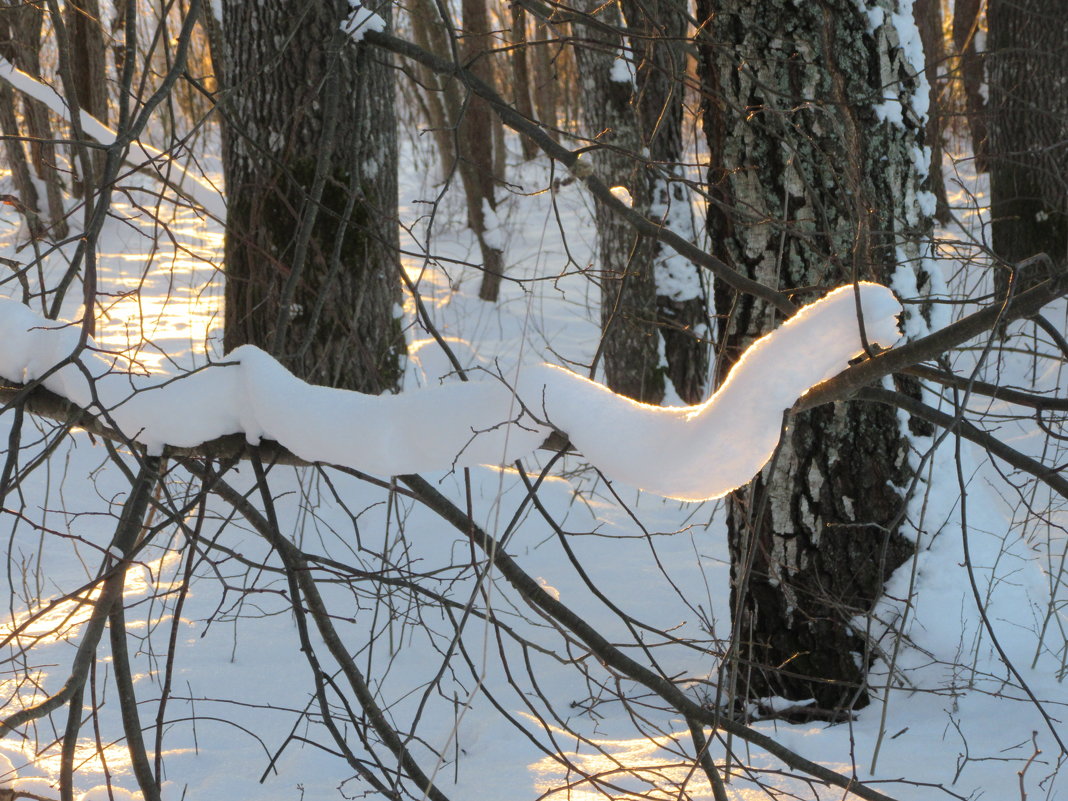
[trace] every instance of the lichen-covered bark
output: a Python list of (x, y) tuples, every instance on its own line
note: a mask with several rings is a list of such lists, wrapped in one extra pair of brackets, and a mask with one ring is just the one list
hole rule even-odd
[[(899, 265), (917, 259), (934, 205), (920, 178), (930, 156), (922, 149), (926, 87), (903, 56), (893, 15), (911, 21), (896, 0), (825, 0), (798, 4), (788, 0), (698, 0), (699, 17), (703, 22), (701, 71), (706, 90), (705, 125), (711, 154), (709, 230), (715, 253), (743, 274), (808, 301), (818, 292), (858, 278), (888, 283)], [(911, 545), (893, 527), (904, 503), (900, 491), (909, 479), (908, 445), (892, 409), (839, 403), (792, 420), (775, 465), (729, 499), (728, 513), (733, 565), (732, 611), (735, 621), (738, 693), (744, 698), (778, 695), (794, 699), (814, 698), (820, 707), (838, 709), (867, 703), (864, 679), (870, 653), (849, 622), (870, 609), (890, 572), (908, 557)], [(778, 323), (774, 308), (718, 285), (714, 299), (721, 315), (719, 381), (746, 347)]]
[[(311, 382), (377, 393), (397, 387), (405, 345), (399, 318), (400, 288), (397, 223), (396, 147), (392, 67), (383, 53), (350, 41), (338, 28), (348, 9), (345, 0), (293, 4), (279, 0), (251, 3), (235, 1), (224, 4), (223, 35), (227, 101), (223, 156), (227, 188), (225, 347), (229, 350), (248, 342), (273, 351), (294, 373)], [(305, 247), (301, 245), (302, 220), (316, 214)], [(286, 334), (276, 349), (280, 325)], [(377, 11), (388, 19), (388, 3)], [(315, 199), (317, 179), (322, 193)]]
[[(1043, 252), (1059, 264), (1068, 264), (1068, 49), (1068, 13), (1060, 0), (990, 0), (988, 10), (989, 33), (987, 63), (989, 82), (988, 110), (990, 117), (988, 158), (990, 171), (992, 244), (997, 257), (1011, 265)], [(1008, 269), (998, 269), (995, 285), (1002, 291), (1008, 286)]]
[[(664, 377), (660, 365), (653, 259), (656, 249), (654, 241), (637, 235), (628, 225), (598, 202), (595, 211), (597, 234), (597, 273), (601, 287), (601, 314), (602, 334), (600, 350), (607, 385), (616, 392), (646, 403), (659, 404), (664, 395)], [(581, 92), (584, 132), (596, 146), (586, 157), (597, 175), (611, 186), (625, 187), (636, 210), (648, 215), (649, 177), (641, 158), (640, 121), (631, 100), (635, 87), (631, 69), (623, 60), (623, 37), (596, 25), (575, 25), (580, 40), (575, 49)], [(595, 0), (582, 0), (575, 7), (603, 23), (621, 30), (623, 21), (617, 4), (602, 4)]]

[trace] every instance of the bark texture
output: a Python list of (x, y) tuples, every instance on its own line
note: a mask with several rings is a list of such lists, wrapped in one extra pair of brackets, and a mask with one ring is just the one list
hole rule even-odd
[[(353, 42), (338, 29), (349, 10), (344, 0), (295, 4), (279, 0), (251, 3), (234, 1), (223, 4), (224, 73), (229, 90), (223, 155), (228, 195), (226, 242), (226, 349), (251, 342), (276, 354), (296, 375), (315, 383), (375, 393), (397, 388), (405, 346), (401, 328), (393, 71), (386, 54)], [(389, 20), (388, 3), (376, 11)]]
[[(1068, 49), (1068, 15), (1060, 0), (990, 0), (988, 10), (989, 32), (987, 64), (989, 81), (990, 145), (988, 153), (991, 191), (992, 243), (996, 255), (1010, 266), (1037, 254), (1046, 252), (1058, 265), (1068, 264)], [(1009, 271), (1003, 268), (996, 273), (996, 287), (1003, 292), (1007, 288)]]
[[(903, 10), (892, 0), (834, 0), (797, 4), (789, 0), (698, 0), (699, 19), (705, 22), (701, 67), (707, 97), (704, 120), (711, 154), (709, 232), (718, 256), (749, 277), (781, 290), (826, 289), (858, 278), (889, 283), (899, 264), (917, 258), (931, 220), (920, 208), (934, 209), (920, 177), (928, 161), (923, 144), (926, 88), (902, 51), (893, 15)], [(775, 465), (730, 498), (728, 506), (736, 666), (732, 679), (740, 700), (777, 695), (797, 700), (812, 699), (824, 710), (866, 705), (865, 673), (872, 654), (850, 621), (870, 610), (890, 572), (910, 556), (911, 544), (893, 527), (904, 501), (900, 492), (910, 478), (907, 440), (892, 409), (837, 403), (797, 417), (791, 423)], [(719, 381), (746, 347), (778, 323), (774, 308), (717, 286), (715, 300), (720, 319)], [(814, 294), (798, 294), (798, 301), (813, 300)]]
[[(657, 249), (652, 239), (636, 235), (631, 227), (599, 203), (595, 209), (597, 236), (597, 271), (601, 287), (601, 316), (602, 334), (599, 352), (608, 386), (616, 392), (646, 403), (659, 404), (664, 397), (664, 377), (660, 364), (655, 281), (652, 262)], [(601, 24), (575, 24), (578, 42), (575, 52), (580, 84), (584, 133), (595, 147), (587, 156), (595, 173), (610, 186), (625, 188), (636, 211), (649, 214), (650, 178), (641, 157), (640, 119), (631, 101), (635, 86), (631, 56), (624, 51), (624, 37), (605, 26), (622, 31), (623, 20), (616, 3), (602, 5), (596, 0), (581, 0), (575, 7)]]

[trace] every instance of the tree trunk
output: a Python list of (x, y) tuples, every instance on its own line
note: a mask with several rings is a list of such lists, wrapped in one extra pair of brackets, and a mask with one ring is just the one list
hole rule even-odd
[(955, 0), (952, 33), (959, 66), (959, 75), (964, 91), (968, 123), (971, 133), (976, 169), (981, 172), (987, 171), (988, 129), (986, 102), (983, 96), (984, 74), (983, 56), (978, 46), (983, 12), (984, 0)]
[(15, 113), (15, 95), (11, 87), (5, 82), (0, 82), (0, 130), (4, 137), (4, 151), (5, 159), (11, 171), (13, 184), (18, 197), (0, 196), (0, 202), (15, 206), (25, 219), (30, 239), (35, 239), (41, 236), (43, 228), (39, 210), (39, 200), (35, 185), (32, 180)]
[[(660, 404), (665, 390), (658, 346), (656, 291), (653, 272), (654, 241), (638, 235), (613, 212), (596, 203), (597, 258), (601, 287), (601, 314), (602, 334), (600, 350), (607, 385), (616, 392), (646, 403)], [(648, 214), (649, 180), (641, 155), (640, 121), (631, 101), (635, 86), (629, 56), (624, 61), (622, 37), (596, 25), (574, 25), (580, 40), (575, 49), (581, 92), (585, 133), (597, 146), (587, 155), (596, 174), (610, 186), (626, 188), (636, 211)], [(596, 0), (583, 0), (576, 7), (604, 24), (620, 29), (623, 21), (615, 4), (602, 5)]]
[[(108, 120), (108, 99), (106, 61), (106, 53), (98, 0), (67, 0), (65, 22), (70, 47), (71, 71), (74, 77), (76, 97), (80, 107), (107, 126)], [(95, 149), (90, 160), (94, 176), (77, 176), (74, 183), (75, 194), (80, 197), (86, 188), (94, 186), (97, 178), (102, 172), (107, 154)], [(77, 160), (72, 158), (72, 164), (77, 164)]]
[(943, 135), (945, 118), (944, 101), (946, 58), (941, 0), (916, 0), (913, 9), (913, 14), (922, 42), (925, 57), (925, 74), (929, 88), (928, 97), (928, 110), (925, 139), (930, 151), (927, 174), (927, 183), (936, 200), (935, 219), (944, 224), (951, 220), (942, 167), (943, 155)]
[[(419, 80), (413, 90), (424, 98), (427, 120), (438, 152), (442, 181), (449, 180), (456, 166), (457, 150), (455, 145), (456, 132), (452, 127), (459, 111), (460, 103), (456, 82), (449, 79), (443, 79), (428, 69), (422, 67), (419, 71)], [(420, 47), (443, 58), (449, 58), (448, 41), (440, 23), (437, 9), (431, 0), (413, 0), (408, 9), (413, 41)]]
[(534, 79), (533, 101), (540, 124), (547, 127), (549, 135), (555, 140), (559, 142), (559, 117), (556, 93), (558, 68), (556, 62), (562, 51), (562, 46), (550, 41), (550, 28), (540, 17), (534, 20), (535, 43), (532, 47), (532, 59)]
[[(514, 49), (512, 53), (512, 62), (514, 78), (514, 99), (516, 110), (526, 118), (534, 120), (533, 89), (530, 74), (526, 27), (526, 11), (520, 4), (516, 3), (511, 6), (511, 34), (510, 39)], [(523, 160), (529, 161), (535, 158), (539, 151), (537, 145), (526, 136), (520, 136)]]
[[(687, 5), (679, 0), (623, 0), (622, 4), (636, 64), (636, 93), (632, 103), (637, 108), (641, 145), (651, 161), (649, 178), (641, 184), (650, 193), (640, 204), (667, 227), (684, 238), (693, 241), (694, 227), (690, 195), (683, 170), (683, 97), (685, 86), (685, 50), (683, 46), (688, 16)], [(667, 364), (667, 374), (680, 398), (691, 405), (705, 400), (709, 366), (710, 326), (706, 285), (699, 269), (666, 245), (653, 244), (657, 315)]]
[[(988, 51), (990, 142), (988, 155), (990, 171), (992, 244), (996, 256), (1010, 266), (1039, 253), (1047, 253), (1057, 265), (1068, 264), (1068, 82), (1068, 51), (1064, 50), (1068, 34), (1068, 17), (1060, 0), (990, 0), (988, 11), (989, 30)], [(1008, 287), (1008, 270), (1000, 269), (995, 273), (997, 290), (1004, 292)]]
[[(48, 232), (54, 240), (64, 239), (69, 232), (62, 196), (62, 181), (57, 163), (53, 134), (46, 106), (38, 100), (25, 96), (22, 100), (25, 133), (34, 140), (29, 143), (30, 159), (37, 177), (44, 183), (48, 205), (49, 219)], [(44, 20), (44, 9), (33, 4), (4, 0), (0, 11), (5, 21), (0, 52), (17, 67), (32, 77), (40, 79), (41, 30)]]
[[(886, 283), (918, 262), (931, 219), (920, 209), (933, 207), (930, 196), (923, 199), (915, 148), (923, 146), (924, 122), (914, 111), (922, 83), (897, 42), (905, 3), (845, 0), (792, 4), (786, 15), (779, 0), (698, 0), (698, 19), (704, 21), (701, 69), (706, 95), (704, 123), (711, 157), (708, 230), (717, 255), (745, 275), (780, 290), (827, 289), (858, 278)], [(728, 524), (731, 550), (735, 669), (730, 679), (741, 700), (774, 695), (814, 700), (818, 707), (834, 710), (867, 704), (865, 677), (872, 654), (851, 620), (870, 611), (890, 573), (911, 555), (912, 545), (895, 527), (904, 502), (900, 494), (910, 477), (907, 442), (890, 407), (841, 403), (794, 418), (774, 464), (728, 500)], [(778, 323), (774, 308), (716, 286), (715, 302), (721, 316), (719, 382), (746, 347)], [(927, 278), (921, 269), (914, 279), (923, 288)]]
[[(226, 241), (226, 349), (252, 343), (274, 353), (297, 375), (310, 382), (376, 393), (398, 387), (405, 345), (399, 317), (400, 293), (397, 220), (397, 159), (392, 68), (386, 55), (350, 40), (339, 28), (349, 9), (344, 0), (296, 4), (275, 0), (253, 4), (232, 0), (223, 5), (224, 73), (229, 90), (223, 156), (228, 194)], [(389, 20), (389, 5), (383, 3), (377, 12)]]
[[(493, 302), (497, 300), (504, 268), (503, 248), (497, 238), (501, 234), (491, 222), (495, 220), (497, 178), (495, 174), (493, 142), (493, 113), (485, 100), (469, 93), (460, 117), (458, 130), (461, 167), (469, 172), (469, 178), (465, 183), (469, 223), (478, 240), (483, 260), (483, 275), (479, 292), (480, 299)], [(489, 53), (493, 45), (485, 0), (462, 0), (463, 30), (460, 45), (461, 62), (475, 75), (492, 86), (493, 72)]]

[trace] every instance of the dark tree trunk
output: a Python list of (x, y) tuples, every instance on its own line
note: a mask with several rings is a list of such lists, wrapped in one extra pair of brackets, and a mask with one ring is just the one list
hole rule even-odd
[[(992, 244), (996, 256), (1010, 266), (1042, 252), (1051, 257), (1056, 265), (1068, 264), (1068, 49), (1068, 15), (1060, 0), (990, 0), (988, 11), (989, 30), (988, 53), (990, 144), (988, 155), (990, 171)], [(998, 291), (1007, 289), (1009, 270), (1000, 268), (995, 274)]]
[[(499, 231), (493, 231), (489, 221), (495, 216), (497, 177), (495, 173), (493, 135), (494, 115), (486, 101), (471, 93), (460, 115), (458, 129), (461, 169), (469, 173), (464, 185), (467, 196), (469, 223), (478, 240), (483, 261), (483, 275), (479, 292), (480, 299), (493, 302), (497, 300), (504, 268), (503, 250), (496, 238), (500, 236)], [(493, 85), (493, 73), (490, 53), (493, 43), (485, 0), (463, 0), (463, 29), (460, 44), (461, 61), (475, 75), (489, 84)]]
[[(792, 4), (787, 15), (780, 0), (698, 0), (699, 19), (704, 22), (701, 70), (707, 96), (703, 118), (711, 154), (709, 234), (717, 255), (745, 275), (778, 289), (829, 288), (860, 278), (889, 284), (896, 271), (916, 262), (931, 220), (920, 210), (934, 205), (923, 192), (915, 152), (923, 143), (924, 123), (913, 111), (920, 66), (905, 62), (890, 15), (869, 15), (861, 6), (886, 5), (842, 0)], [(814, 700), (819, 707), (833, 710), (866, 705), (865, 674), (872, 655), (851, 620), (870, 611), (890, 573), (911, 555), (911, 544), (895, 527), (904, 502), (899, 491), (910, 480), (908, 445), (893, 409), (838, 403), (792, 420), (775, 464), (728, 500), (728, 520), (732, 562), (735, 671), (730, 679), (741, 700), (771, 695)], [(773, 308), (717, 285), (715, 301), (721, 315), (719, 381), (745, 348), (779, 322)]]
[[(692, 240), (694, 232), (690, 196), (683, 171), (683, 99), (686, 67), (684, 43), (688, 18), (687, 5), (679, 0), (623, 0), (622, 4), (636, 64), (636, 94), (631, 103), (637, 108), (640, 141), (650, 160), (649, 177), (642, 184), (650, 194), (639, 202), (655, 218), (684, 238)], [(710, 332), (706, 286), (698, 268), (666, 246), (653, 244), (657, 315), (667, 364), (667, 374), (680, 398), (691, 405), (704, 401), (709, 369)]]
[(981, 172), (987, 171), (988, 127), (986, 104), (983, 95), (984, 74), (983, 55), (977, 46), (981, 28), (984, 0), (955, 0), (952, 33), (959, 66), (958, 73), (964, 91), (967, 117), (972, 139), (973, 151), (976, 162), (976, 169)]
[[(295, 4), (278, 0), (256, 3), (230, 1), (223, 6), (224, 73), (229, 90), (223, 155), (228, 195), (226, 242), (226, 350), (250, 342), (274, 353), (297, 375), (311, 382), (376, 393), (397, 388), (405, 346), (401, 326), (397, 218), (397, 160), (392, 67), (383, 53), (353, 42), (338, 29), (349, 10), (344, 0)], [(388, 3), (377, 11), (388, 18)]]
[[(516, 3), (511, 6), (511, 42), (514, 47), (512, 58), (514, 81), (514, 97), (517, 111), (529, 119), (534, 119), (533, 94), (530, 73), (526, 29), (526, 11), (520, 4)], [(527, 137), (521, 136), (521, 147), (524, 160), (529, 161), (536, 157), (539, 151), (536, 144)]]
[[(74, 77), (76, 97), (81, 108), (106, 125), (108, 121), (108, 99), (106, 61), (106, 53), (98, 0), (67, 0), (65, 22), (70, 49), (71, 72)], [(86, 187), (94, 186), (96, 179), (102, 172), (106, 156), (103, 151), (94, 151), (90, 160), (94, 176), (79, 176), (75, 183), (75, 193), (80, 196)]]
[[(599, 352), (608, 386), (616, 392), (646, 403), (659, 404), (664, 396), (664, 379), (660, 364), (655, 282), (653, 272), (654, 241), (638, 235), (614, 213), (598, 202), (595, 209), (597, 240), (597, 271), (601, 287), (601, 314), (602, 334)], [(648, 215), (649, 177), (641, 156), (640, 120), (632, 101), (635, 85), (629, 68), (621, 58), (624, 43), (622, 37), (598, 25), (575, 25), (578, 41), (575, 51), (581, 90), (584, 131), (597, 147), (587, 155), (596, 174), (610, 186), (625, 187), (636, 210)], [(617, 6), (583, 1), (576, 7), (604, 24), (620, 30), (623, 22)]]

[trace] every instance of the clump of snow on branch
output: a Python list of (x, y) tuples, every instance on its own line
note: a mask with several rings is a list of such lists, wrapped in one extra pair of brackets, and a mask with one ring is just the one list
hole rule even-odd
[[(177, 178), (174, 183), (180, 185), (186, 194), (212, 216), (221, 221), (226, 218), (226, 206), (220, 191), (209, 182), (187, 170), (166, 153), (145, 143), (134, 140), (129, 143), (129, 152), (126, 161), (137, 166), (152, 163), (161, 171), (177, 173)], [(72, 116), (64, 99), (51, 87), (16, 67), (4, 57), (0, 55), (0, 79), (15, 88), (40, 102), (66, 122), (70, 123)], [(114, 144), (118, 137), (117, 132), (102, 123), (84, 110), (80, 110), (78, 119), (83, 131), (102, 145), (109, 146)]]
[(612, 82), (635, 85), (636, 79), (635, 68), (626, 50), (622, 48), (617, 53), (616, 57), (612, 65), (609, 77)]
[(629, 208), (633, 207), (633, 199), (629, 190), (626, 186), (621, 185), (611, 187), (610, 191), (613, 196)]
[(840, 288), (802, 310), (748, 349), (718, 391), (702, 405), (668, 409), (636, 403), (565, 369), (544, 364), (523, 368), (514, 389), (499, 380), (460, 382), (381, 397), (306, 384), (257, 347), (243, 346), (229, 354), (226, 361), (179, 377), (132, 375), (92, 345), (78, 352), (78, 329), (46, 320), (16, 301), (0, 299), (0, 377), (23, 384), (38, 379), (48, 389), (101, 416), (105, 422), (159, 454), (166, 445), (192, 447), (228, 434), (243, 433), (251, 444), (270, 438), (305, 460), (338, 464), (383, 476), (485, 464), (506, 464), (534, 451), (555, 428), (608, 477), (673, 499), (702, 500), (721, 496), (748, 481), (771, 457), (779, 438), (783, 412), (811, 387), (839, 373), (863, 348), (857, 314), (860, 302), (867, 341), (887, 346), (898, 340), (897, 316), (902, 310), (891, 290), (871, 283)]
[(341, 24), (341, 30), (355, 41), (360, 42), (368, 31), (384, 32), (388, 26), (382, 18), (363, 6), (358, 0), (349, 0), (350, 13)]

